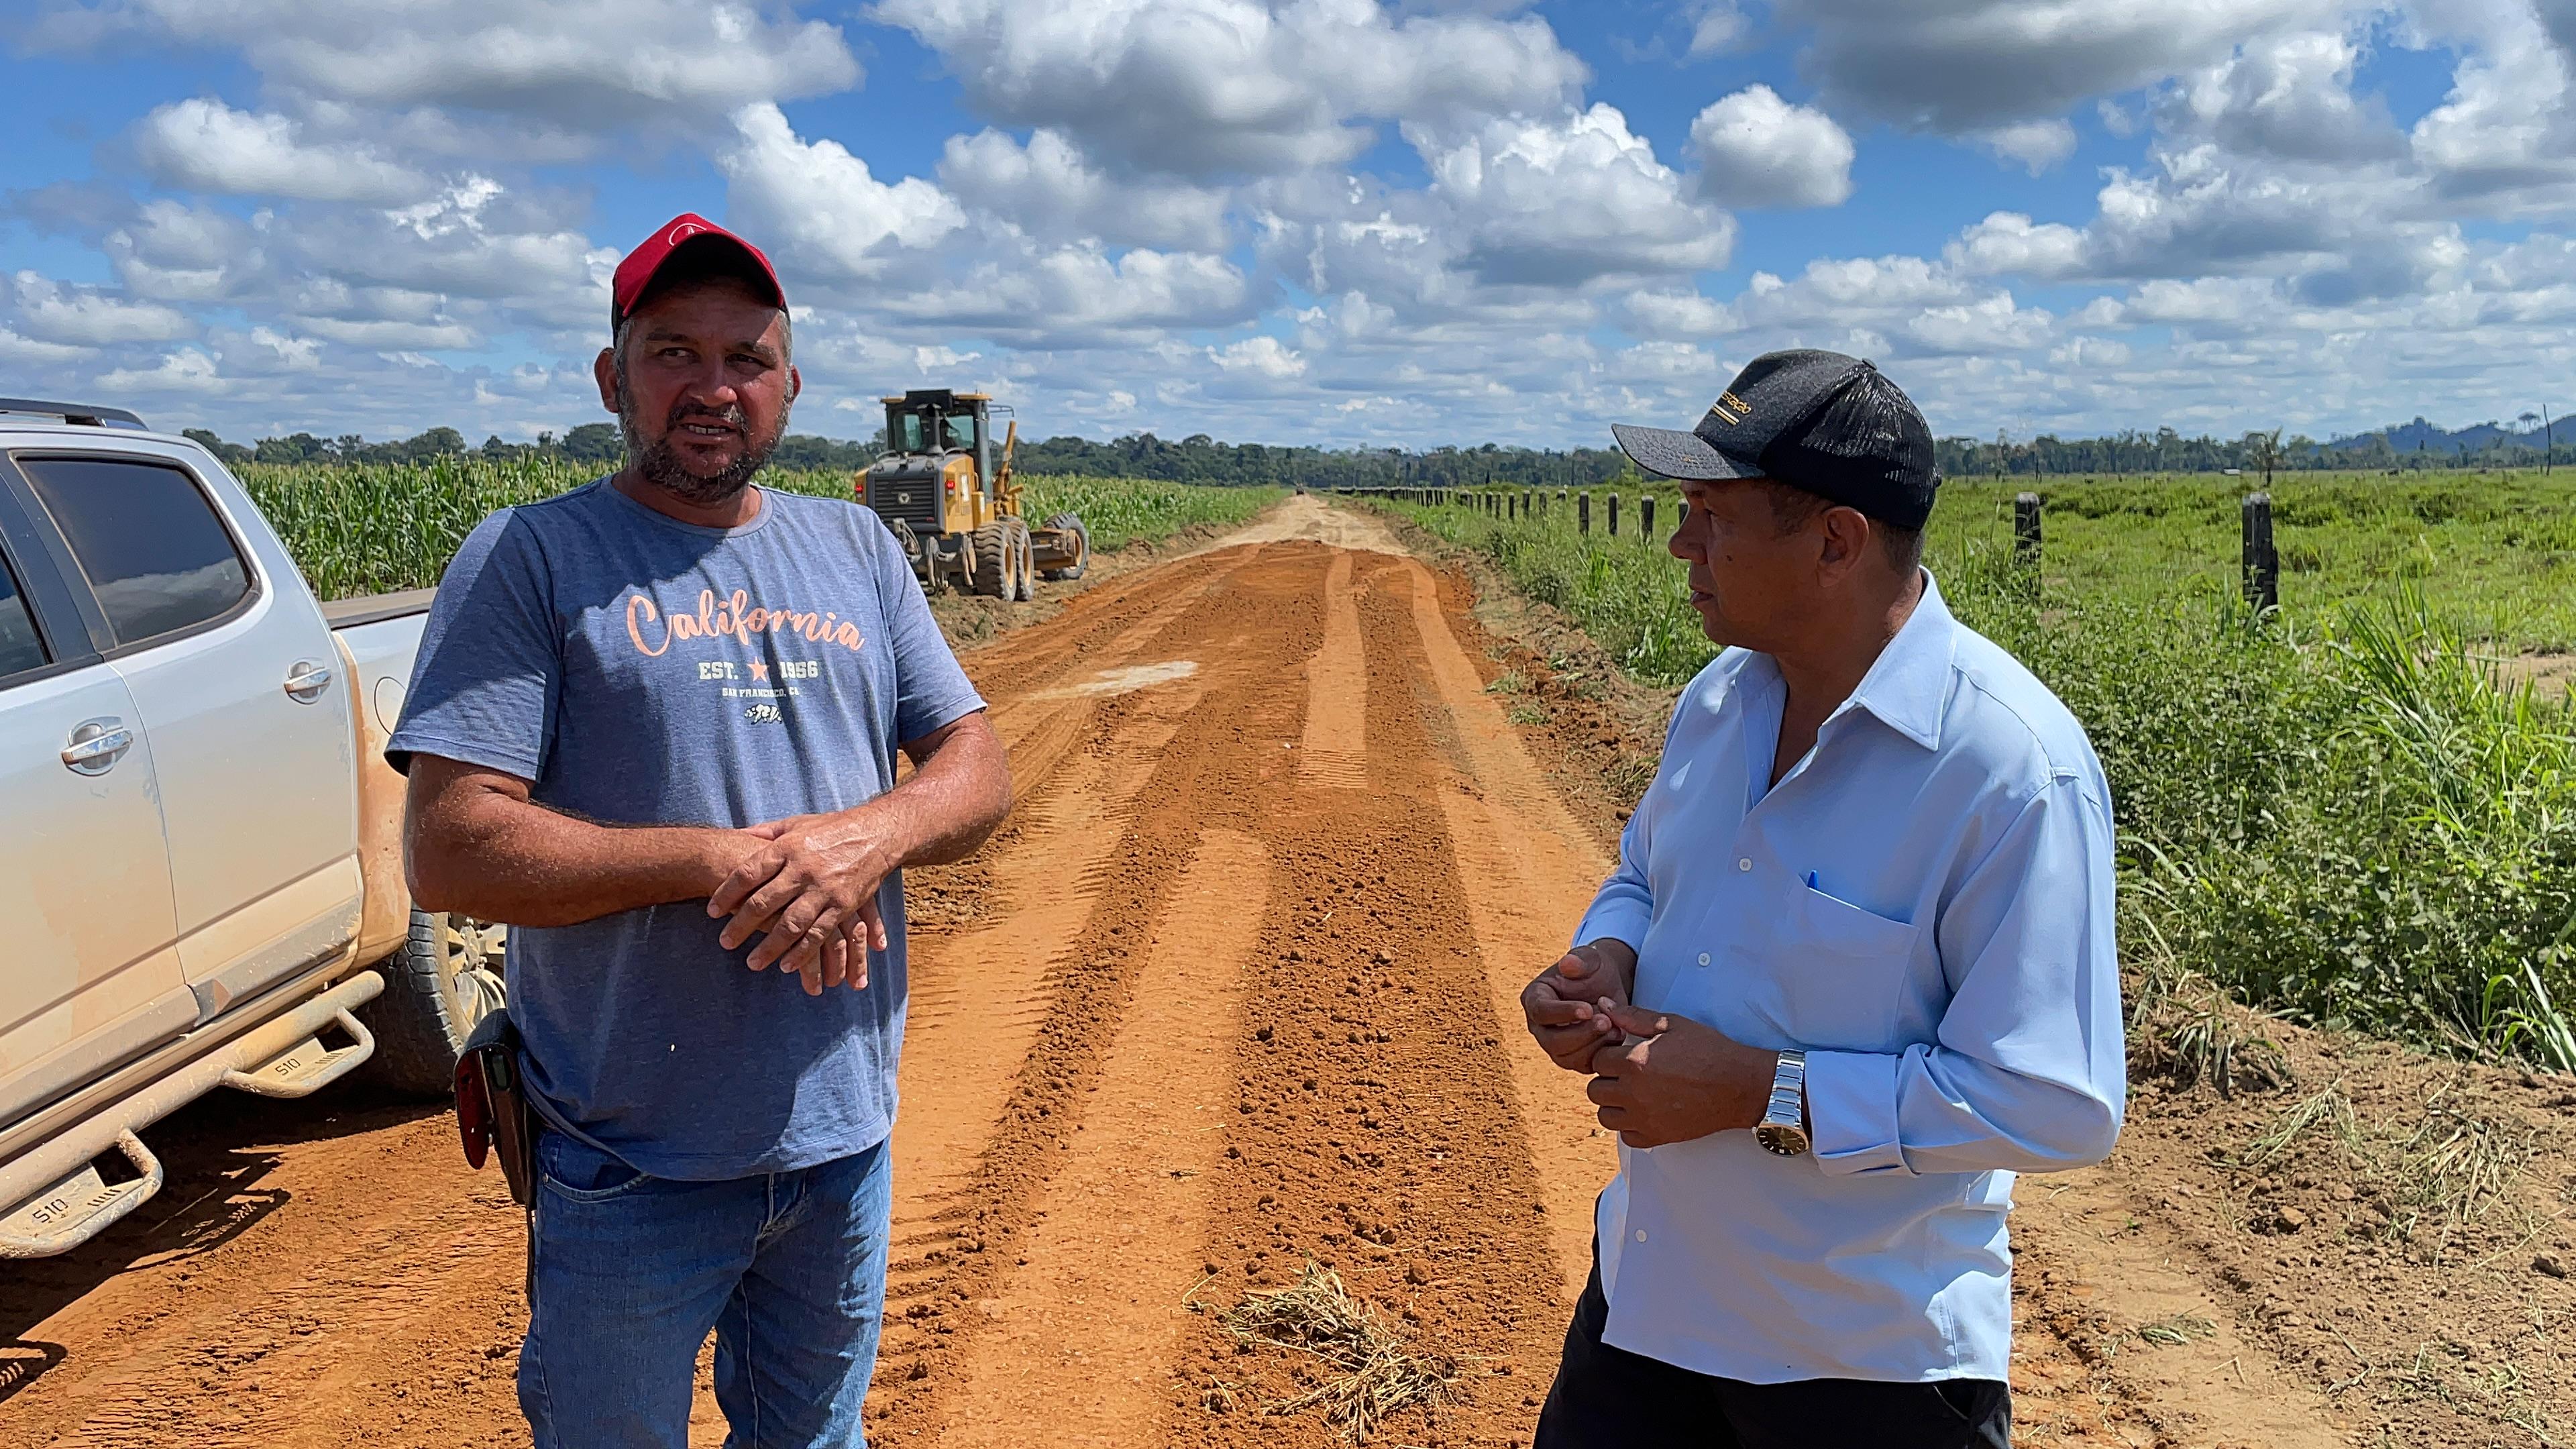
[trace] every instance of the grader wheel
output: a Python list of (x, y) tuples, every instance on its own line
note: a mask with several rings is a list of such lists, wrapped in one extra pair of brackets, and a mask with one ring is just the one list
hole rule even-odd
[(1005, 597), (1020, 602), (1032, 602), (1035, 597), (1034, 549), (1030, 530), (1025, 520), (1017, 516), (1003, 520), (1010, 567), (1010, 585)]
[(970, 585), (974, 593), (1008, 601), (1017, 593), (1017, 559), (1006, 524), (1017, 520), (998, 520), (975, 530), (969, 540), (971, 567)]
[(1090, 550), (1086, 528), (1078, 515), (1067, 512), (1056, 514), (1045, 520), (1044, 527), (1051, 531), (1070, 531), (1079, 543), (1077, 554), (1070, 564), (1045, 570), (1042, 576), (1051, 581), (1068, 581), (1080, 579), (1087, 571)]

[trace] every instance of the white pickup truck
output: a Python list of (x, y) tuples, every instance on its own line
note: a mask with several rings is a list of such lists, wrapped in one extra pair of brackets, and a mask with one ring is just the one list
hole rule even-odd
[(399, 855), (404, 783), (381, 760), (419, 640), (430, 591), (321, 603), (238, 482), (196, 442), (151, 432), (122, 410), (0, 399), (0, 930), (0, 1258), (54, 1255), (87, 1241), (155, 1194), (164, 1170), (140, 1134), (183, 1104), (222, 1087), (282, 1098), (307, 1095), (364, 1066), (397, 1091), (445, 1093), (458, 1046), (502, 992), (500, 931), (412, 909)]

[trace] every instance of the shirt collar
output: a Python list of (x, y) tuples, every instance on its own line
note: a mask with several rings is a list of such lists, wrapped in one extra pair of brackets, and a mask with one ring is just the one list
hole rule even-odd
[(1927, 749), (1939, 749), (1943, 716), (1949, 692), (1957, 626), (1928, 570), (1923, 572), (1923, 593), (1911, 615), (1867, 671), (1845, 707), (1867, 710), (1892, 729)]

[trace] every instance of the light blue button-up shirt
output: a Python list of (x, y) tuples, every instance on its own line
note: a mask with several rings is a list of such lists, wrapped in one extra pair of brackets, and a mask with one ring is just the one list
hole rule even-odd
[(2098, 760), (2072, 714), (2015, 659), (1953, 619), (1926, 574), (1924, 598), (1802, 760), (1771, 786), (1786, 689), (1770, 657), (1732, 648), (1710, 664), (1680, 697), (1657, 777), (1623, 834), (1620, 859), (1574, 939), (1620, 939), (1639, 953), (1634, 1000), (1766, 1050), (1805, 1050), (1813, 1154), (1781, 1159), (1740, 1129), (1652, 1149), (1627, 1148), (1596, 1215), (1609, 1344), (1695, 1371), (1760, 1383), (1827, 1377), (1895, 1381), (2006, 1377), (2010, 1340), (2008, 1213), (2015, 1173), (2081, 1167), (2109, 1152), (2124, 1114), (2125, 1062), (2114, 931), (2115, 865), (2107, 786)]

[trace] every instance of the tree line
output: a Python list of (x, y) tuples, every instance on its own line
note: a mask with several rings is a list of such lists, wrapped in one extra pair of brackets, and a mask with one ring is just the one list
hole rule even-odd
[(2175, 430), (2129, 431), (2103, 437), (2067, 439), (2045, 434), (2025, 441), (1955, 437), (1936, 439), (1936, 465), (1945, 476), (2124, 476), (2132, 474), (2349, 470), (2401, 471), (2505, 467), (2541, 467), (2563, 453), (2576, 462), (2576, 429), (2567, 444), (2554, 443), (2553, 430), (2535, 426), (2529, 434), (2516, 433), (2492, 422), (2449, 433), (2417, 419), (2413, 423), (2324, 443), (2300, 434), (2283, 439), (2281, 430), (2249, 432), (2237, 438), (2184, 437)]
[[(1069, 436), (1019, 443), (1015, 467), (1024, 473), (1120, 476), (1224, 486), (1343, 487), (1478, 487), (1496, 484), (1586, 488), (1638, 479), (1634, 466), (1616, 449), (1543, 450), (1492, 444), (1419, 450), (1228, 444), (1198, 433), (1174, 442), (1145, 431), (1105, 441)], [(2046, 434), (2024, 441), (1951, 437), (1936, 440), (1936, 464), (1945, 476), (2124, 476), (2132, 474), (2539, 466), (2563, 450), (2576, 460), (2576, 433), (2567, 444), (2545, 443), (2541, 428), (2524, 435), (2491, 423), (2449, 434), (2418, 419), (2412, 424), (2330, 442), (2258, 431), (2231, 439), (2183, 436), (2171, 428), (2068, 440)], [(611, 468), (623, 458), (622, 441), (614, 424), (593, 422), (517, 444), (494, 436), (472, 447), (457, 429), (437, 426), (406, 439), (371, 442), (355, 434), (325, 439), (301, 432), (239, 445), (201, 428), (186, 433), (228, 462), (359, 464), (409, 463), (441, 456), (565, 459)], [(862, 441), (790, 434), (773, 455), (776, 465), (797, 470), (862, 470), (882, 452), (882, 432)]]
[[(1342, 487), (1464, 487), (1500, 483), (1565, 487), (1591, 486), (1635, 474), (1623, 455), (1609, 449), (1538, 450), (1487, 445), (1424, 450), (1350, 449), (1220, 443), (1201, 433), (1175, 442), (1143, 432), (1105, 441), (1070, 436), (1018, 442), (1014, 467), (1029, 474), (1086, 474), (1229, 486)], [(228, 463), (399, 464), (446, 456), (563, 459), (613, 468), (624, 456), (616, 425), (592, 422), (562, 434), (540, 433), (533, 443), (512, 443), (495, 436), (474, 447), (454, 428), (438, 426), (406, 439), (371, 442), (355, 434), (326, 439), (302, 432), (241, 445), (199, 428), (185, 433)], [(882, 453), (882, 431), (860, 441), (790, 434), (772, 455), (776, 466), (804, 470), (864, 468)]]

